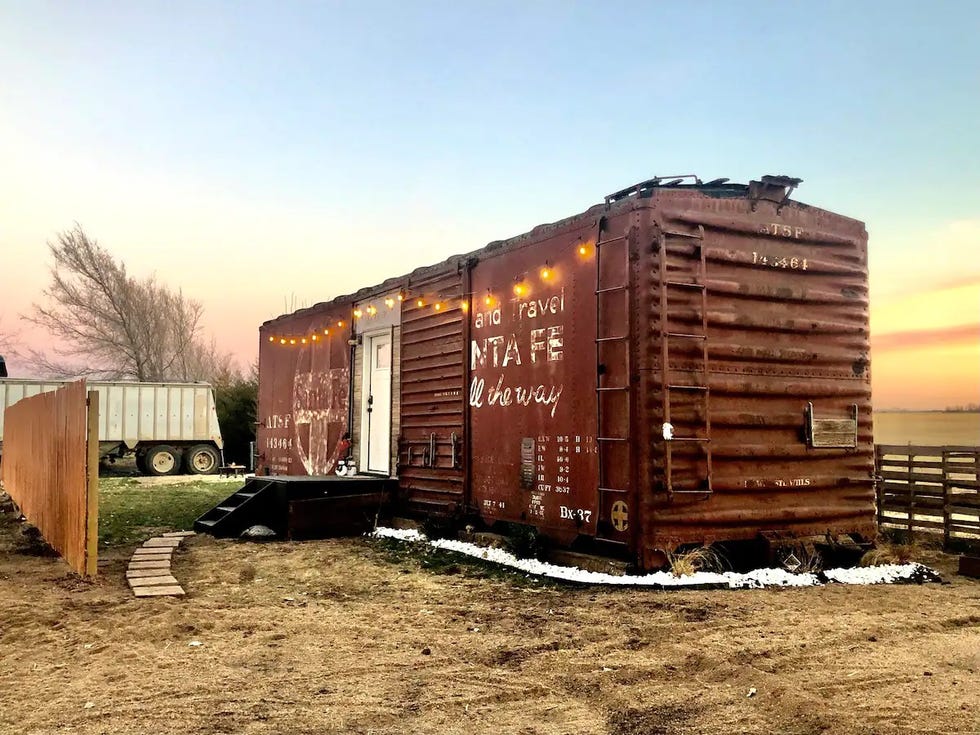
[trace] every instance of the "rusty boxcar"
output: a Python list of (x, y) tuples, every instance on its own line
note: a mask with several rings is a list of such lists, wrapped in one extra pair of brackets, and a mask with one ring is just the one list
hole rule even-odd
[(871, 537), (875, 534), (872, 422), (870, 392), (867, 236), (863, 223), (789, 199), (800, 180), (768, 175), (747, 185), (685, 177), (654, 178), (618, 192), (580, 214), (266, 323), (260, 329), (259, 429), (260, 474), (328, 475), (348, 452), (359, 471), (398, 478), (397, 512), (531, 525), (555, 542), (630, 556), (644, 568), (660, 566), (669, 552), (686, 544), (831, 534)]

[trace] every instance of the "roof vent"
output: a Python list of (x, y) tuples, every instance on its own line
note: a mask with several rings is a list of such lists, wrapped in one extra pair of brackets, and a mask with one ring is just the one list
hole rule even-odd
[(780, 208), (785, 204), (796, 187), (802, 183), (802, 179), (779, 175), (763, 175), (760, 181), (749, 181), (749, 197), (752, 202), (753, 212), (759, 199), (776, 203)]
[(701, 186), (703, 182), (694, 174), (686, 175), (662, 176), (657, 176), (651, 179), (643, 181), (631, 186), (613, 193), (605, 197), (605, 203), (607, 204), (640, 194), (657, 187), (678, 186), (686, 179), (692, 180), (690, 185)]

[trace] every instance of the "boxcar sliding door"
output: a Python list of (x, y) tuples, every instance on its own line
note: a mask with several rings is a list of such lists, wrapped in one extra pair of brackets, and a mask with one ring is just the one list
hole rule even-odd
[(399, 482), (403, 498), (408, 504), (408, 510), (440, 515), (449, 515), (461, 510), (464, 503), (464, 317), (463, 272), (453, 267), (409, 281), (402, 307), (401, 356), (401, 431), (399, 455)]

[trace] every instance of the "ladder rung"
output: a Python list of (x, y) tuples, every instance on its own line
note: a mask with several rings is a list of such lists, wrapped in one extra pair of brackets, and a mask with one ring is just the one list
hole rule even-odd
[(629, 339), (629, 335), (622, 335), (620, 336), (616, 336), (596, 338), (595, 342), (621, 341)]
[(708, 386), (692, 385), (686, 385), (668, 384), (667, 387), (668, 390), (682, 390), (703, 391), (707, 392), (710, 388)]
[(695, 239), (701, 239), (701, 233), (688, 233), (676, 231), (662, 230), (662, 234), (666, 236), (681, 237)]
[(625, 494), (630, 491), (626, 489), (614, 488), (600, 487), (597, 489), (601, 492), (607, 492), (612, 493)]
[(680, 442), (689, 442), (710, 443), (710, 438), (691, 437), (674, 437), (668, 441), (669, 443)]
[(630, 389), (629, 386), (612, 386), (610, 387), (597, 387), (596, 390), (599, 391), (627, 391)]
[(693, 490), (670, 490), (671, 494), (689, 494), (706, 495), (710, 495), (714, 492), (708, 488)]
[(700, 283), (696, 283), (673, 281), (666, 281), (664, 285), (670, 286), (695, 289), (702, 290), (706, 288), (705, 284)]
[(599, 289), (595, 291), (596, 295), (609, 292), (621, 291), (625, 291), (629, 286), (624, 285), (622, 286), (616, 286)]
[(599, 247), (606, 244), (615, 242), (626, 239), (626, 235), (618, 236), (617, 237), (609, 238), (605, 240), (597, 241), (596, 246)]
[(629, 441), (629, 437), (597, 437), (596, 439), (597, 441), (620, 442), (624, 442)]
[(693, 339), (704, 340), (708, 337), (703, 334), (686, 333), (670, 332), (665, 332), (663, 336), (669, 337), (684, 338)]

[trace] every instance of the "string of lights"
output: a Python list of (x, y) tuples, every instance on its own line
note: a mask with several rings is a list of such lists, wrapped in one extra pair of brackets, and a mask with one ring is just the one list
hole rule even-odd
[[(435, 313), (450, 310), (455, 306), (465, 313), (469, 311), (471, 299), (476, 299), (478, 294), (471, 292), (448, 297), (438, 294), (413, 294), (407, 290), (401, 290), (397, 294), (384, 297), (381, 303), (388, 310), (394, 309), (396, 305), (412, 298), (417, 309), (431, 308)], [(272, 334), (267, 337), (267, 342), (281, 346), (300, 346), (324, 342), (334, 336), (343, 337), (346, 341), (347, 336), (344, 329), (348, 324), (343, 320), (339, 320), (329, 326), (319, 328), (303, 334)], [(372, 301), (364, 305), (360, 304), (351, 311), (352, 322), (376, 317), (381, 310)], [(526, 298), (532, 292), (527, 272), (516, 277), (511, 288), (513, 294), (518, 298)], [(495, 308), (501, 301), (500, 294), (507, 289), (494, 289), (488, 288), (482, 299), (484, 306), (489, 309)], [(553, 282), (557, 276), (557, 271), (549, 260), (536, 273), (542, 283)], [(584, 259), (592, 254), (594, 247), (590, 241), (576, 245), (576, 253)]]

